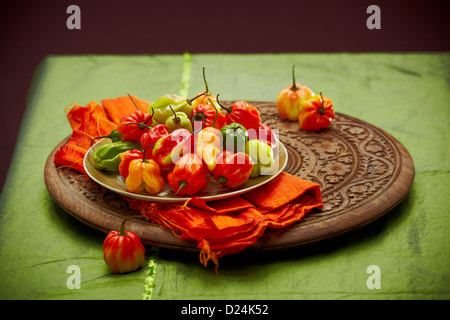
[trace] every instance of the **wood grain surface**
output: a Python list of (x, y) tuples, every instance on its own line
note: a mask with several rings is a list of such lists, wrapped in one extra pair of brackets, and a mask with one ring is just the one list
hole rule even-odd
[[(250, 250), (272, 250), (306, 244), (337, 236), (363, 226), (377, 219), (390, 211), (406, 196), (414, 180), (414, 163), (409, 153), (403, 145), (393, 137), (379, 128), (350, 116), (338, 113), (329, 128), (318, 132), (300, 131), (298, 123), (278, 119), (274, 102), (264, 102), (248, 101), (259, 109), (262, 117), (270, 127), (278, 131), (279, 138), (286, 148), (288, 155), (288, 161), (284, 171), (288, 173), (319, 184), (323, 194), (324, 208), (310, 213), (301, 221), (286, 228), (275, 230), (267, 229), (260, 239)], [(91, 180), (86, 180), (84, 176), (66, 168), (56, 168), (53, 162), (54, 153), (65, 143), (65, 139), (54, 148), (48, 158), (44, 170), (44, 177), (47, 188), (53, 199), (67, 212), (80, 221), (100, 231), (107, 232), (118, 229), (123, 219), (131, 214), (140, 214), (131, 210), (122, 196), (106, 189)], [(138, 219), (127, 221), (127, 229), (137, 233), (144, 244), (180, 250), (197, 251), (196, 242), (183, 240), (173, 235), (171, 231), (161, 229), (158, 225)], [(232, 104), (224, 100), (223, 105)]]

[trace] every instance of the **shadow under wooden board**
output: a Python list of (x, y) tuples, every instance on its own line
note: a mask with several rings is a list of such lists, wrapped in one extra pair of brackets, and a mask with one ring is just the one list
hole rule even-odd
[[(261, 116), (270, 127), (278, 131), (278, 136), (285, 148), (287, 155), (287, 162), (283, 171), (301, 178), (317, 183), (321, 186), (324, 208), (310, 213), (299, 222), (282, 229), (267, 229), (256, 244), (249, 250), (275, 250), (315, 242), (337, 236), (366, 225), (387, 213), (403, 200), (410, 189), (414, 179), (414, 163), (409, 153), (401, 143), (384, 131), (368, 123), (347, 115), (338, 113), (329, 128), (316, 132), (300, 130), (297, 122), (291, 122), (279, 119), (273, 102), (247, 101), (259, 109)], [(53, 199), (67, 212), (87, 225), (106, 233), (112, 230), (117, 230), (125, 217), (139, 213), (131, 210), (120, 194), (106, 189), (91, 179), (87, 180), (80, 173), (64, 168), (56, 168), (53, 162), (54, 154), (65, 143), (65, 139), (53, 149), (47, 160), (44, 171), (44, 177), (47, 188)], [(136, 232), (144, 244), (166, 248), (190, 251), (198, 251), (196, 242), (181, 239), (172, 234), (170, 230), (161, 229), (159, 225), (138, 219), (133, 219), (127, 222), (127, 230)], [(223, 105), (230, 105), (231, 101), (224, 101)]]

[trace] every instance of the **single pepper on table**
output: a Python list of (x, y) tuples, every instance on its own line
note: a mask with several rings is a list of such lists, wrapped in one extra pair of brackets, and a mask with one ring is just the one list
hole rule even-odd
[[(114, 230), (109, 232), (103, 243), (104, 260), (105, 262), (113, 273), (123, 273), (135, 271), (143, 266), (145, 259), (145, 249), (140, 239), (136, 233), (125, 230), (125, 224), (128, 220), (136, 217), (132, 216), (127, 218), (121, 223), (119, 231)], [(143, 219), (143, 216), (138, 217)]]
[(290, 121), (297, 121), (299, 114), (301, 108), (304, 102), (312, 97), (315, 93), (308, 87), (295, 82), (295, 76), (294, 72), (295, 66), (293, 66), (292, 71), (293, 83), (282, 90), (277, 94), (276, 104), (279, 116), (283, 119), (286, 119)]
[(333, 109), (333, 102), (329, 98), (325, 97), (321, 94), (314, 96), (303, 104), (298, 117), (298, 121), (301, 129), (306, 130), (318, 130), (328, 128), (335, 116), (335, 112)]

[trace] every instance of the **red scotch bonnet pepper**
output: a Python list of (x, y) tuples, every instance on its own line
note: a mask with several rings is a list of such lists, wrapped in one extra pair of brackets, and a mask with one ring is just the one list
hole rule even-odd
[(318, 130), (326, 128), (330, 125), (335, 116), (335, 112), (333, 109), (333, 102), (329, 98), (322, 96), (322, 92), (320, 95), (313, 96), (310, 100), (306, 101), (301, 109), (298, 117), (298, 121), (301, 129), (306, 130)]
[(140, 142), (141, 135), (148, 131), (148, 127), (152, 122), (152, 117), (150, 114), (144, 113), (141, 111), (137, 111), (133, 113), (122, 118), (116, 129), (122, 135), (121, 138), (123, 141), (127, 141)]
[(261, 119), (260, 114), (257, 108), (249, 104), (245, 101), (238, 101), (233, 104), (229, 107), (220, 106), (227, 111), (226, 118), (226, 124), (238, 123), (244, 126), (247, 130), (252, 129), (257, 129), (261, 124)]
[(125, 219), (121, 224), (120, 231), (110, 231), (103, 243), (104, 258), (105, 262), (113, 273), (124, 273), (134, 271), (142, 267), (145, 259), (145, 249), (140, 239), (136, 233), (125, 230), (125, 224), (129, 219), (138, 218), (147, 218), (143, 216), (133, 216)]
[(147, 132), (142, 135), (140, 140), (141, 146), (145, 150), (145, 158), (150, 159), (152, 158), (153, 147), (154, 147), (156, 143), (160, 138), (169, 134), (167, 127), (163, 124), (159, 124), (151, 128), (149, 128), (148, 132)]

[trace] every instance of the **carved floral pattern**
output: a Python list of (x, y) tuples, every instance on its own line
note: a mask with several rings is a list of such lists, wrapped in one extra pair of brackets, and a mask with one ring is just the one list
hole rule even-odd
[[(285, 171), (299, 177), (316, 183), (321, 186), (324, 204), (323, 209), (305, 217), (302, 223), (307, 223), (339, 214), (343, 210), (363, 205), (385, 190), (389, 184), (395, 182), (399, 159), (394, 146), (390, 139), (380, 130), (356, 119), (341, 114), (337, 114), (329, 129), (318, 132), (309, 132), (300, 130), (297, 123), (289, 123), (274, 116), (273, 104), (262, 104), (258, 107), (263, 117), (271, 118), (271, 127), (279, 129), (279, 138), (288, 151), (288, 164)], [(297, 156), (291, 157), (295, 152)]]

